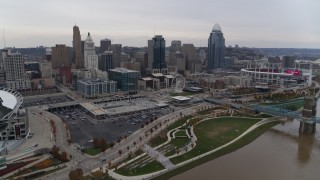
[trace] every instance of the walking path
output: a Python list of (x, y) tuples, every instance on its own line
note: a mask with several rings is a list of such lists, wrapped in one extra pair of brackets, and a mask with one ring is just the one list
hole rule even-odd
[[(276, 121), (279, 121), (280, 118), (278, 117), (275, 117), (271, 118), (266, 118), (260, 121), (253, 125), (249, 128), (243, 133), (239, 136), (231, 141), (217, 148), (200, 155), (180, 163), (175, 165), (174, 164), (172, 168), (171, 165), (169, 170), (168, 168), (152, 173), (143, 175), (135, 176), (125, 176), (118, 174), (113, 171), (116, 169), (109, 170), (108, 172), (111, 177), (118, 180), (133, 180), (150, 179), (161, 175), (166, 173), (171, 170), (181, 167), (192, 162), (204, 157), (216, 152), (230, 145), (239, 140), (243, 137), (257, 128), (265, 124)], [(194, 133), (193, 136), (195, 137)], [(159, 145), (157, 148), (160, 147)]]
[(145, 143), (142, 149), (144, 151), (151, 157), (155, 159), (162, 164), (165, 168), (169, 170), (173, 168), (174, 166), (174, 165), (170, 160), (170, 159), (166, 157), (158, 151), (153, 148), (150, 146), (146, 144)]

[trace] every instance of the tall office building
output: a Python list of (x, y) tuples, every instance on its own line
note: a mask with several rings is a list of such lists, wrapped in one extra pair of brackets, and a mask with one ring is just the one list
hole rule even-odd
[(181, 41), (179, 40), (172, 40), (171, 43), (171, 45), (169, 49), (170, 53), (176, 53), (178, 51), (182, 52), (181, 51)]
[(224, 56), (225, 44), (225, 40), (219, 24), (215, 24), (208, 40), (208, 55), (207, 62), (208, 60), (207, 66), (207, 70), (211, 70), (225, 68)]
[(102, 71), (108, 71), (110, 69), (114, 69), (113, 56), (111, 51), (104, 51), (103, 53), (98, 55), (98, 69)]
[(130, 70), (123, 68), (117, 68), (113, 69), (110, 69), (108, 73), (108, 75), (109, 79), (117, 82), (117, 89), (121, 89), (119, 90), (124, 91), (134, 92), (136, 91), (138, 87), (138, 83), (139, 73), (138, 71)]
[(186, 63), (186, 70), (191, 71), (189, 72), (194, 72), (194, 67), (196, 60), (196, 50), (193, 44), (183, 44), (182, 49), (182, 53), (184, 56)]
[(72, 54), (70, 48), (63, 44), (58, 44), (54, 47), (52, 47), (52, 68), (55, 69), (59, 68), (63, 66), (70, 66), (72, 62), (71, 61), (72, 57), (71, 59), (70, 54)]
[(112, 44), (111, 46), (111, 50), (113, 53), (113, 58), (114, 66), (116, 67), (120, 67), (121, 60), (122, 46), (121, 44)]
[(168, 68), (167, 70), (167, 65), (165, 61), (165, 40), (161, 35), (157, 35), (148, 41), (148, 69), (149, 73), (153, 74), (154, 73), (160, 73), (167, 74)]
[(291, 56), (283, 56), (282, 59), (282, 64), (283, 68), (295, 68), (295, 57)]
[(98, 56), (96, 54), (94, 43), (90, 35), (90, 33), (88, 33), (88, 35), (84, 44), (84, 67), (87, 69), (98, 69)]
[(100, 40), (100, 52), (102, 53), (106, 51), (110, 51), (111, 49), (111, 40), (106, 38), (107, 39), (104, 39)]
[(30, 89), (31, 87), (31, 83), (26, 73), (24, 65), (24, 59), (22, 54), (18, 53), (11, 53), (10, 50), (5, 53), (3, 53), (4, 61), (4, 69), (6, 76), (6, 87), (13, 90), (26, 89)]
[(74, 26), (73, 29), (73, 48), (74, 52), (73, 57), (74, 62), (77, 68), (83, 68), (84, 66), (84, 61), (81, 48), (81, 38), (80, 31), (78, 26)]

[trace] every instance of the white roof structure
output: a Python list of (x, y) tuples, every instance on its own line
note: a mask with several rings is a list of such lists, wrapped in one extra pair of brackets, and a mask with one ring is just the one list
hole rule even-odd
[(162, 77), (165, 76), (161, 73), (153, 73), (152, 76), (157, 77)]
[(145, 81), (149, 81), (153, 79), (149, 77), (144, 77), (146, 78), (140, 78)]
[(191, 98), (183, 96), (176, 96), (172, 97), (172, 99), (180, 101), (186, 101), (191, 99)]
[(14, 108), (17, 103), (17, 98), (12, 94), (6, 91), (0, 90), (0, 97), (2, 100), (3, 101), (2, 104), (4, 106), (11, 109), (15, 109)]
[(215, 24), (212, 30), (213, 31), (220, 31), (221, 33), (221, 28), (219, 24)]
[(14, 114), (12, 113), (17, 113), (19, 108), (22, 104), (23, 102), (23, 98), (21, 94), (19, 92), (11, 90), (11, 89), (2, 88), (1, 90), (0, 88), (0, 97), (2, 100), (2, 105), (10, 109), (12, 109), (12, 111), (5, 115), (2, 119), (6, 119), (11, 117)]

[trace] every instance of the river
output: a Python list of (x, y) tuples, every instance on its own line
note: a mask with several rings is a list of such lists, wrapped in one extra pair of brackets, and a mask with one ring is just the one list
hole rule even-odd
[[(313, 135), (299, 135), (298, 131), (299, 127), (299, 122), (295, 120), (293, 122), (277, 125), (248, 145), (234, 152), (218, 158), (196, 167), (188, 171), (171, 178), (171, 180), (191, 180), (195, 179), (202, 180), (235, 180), (233, 179), (242, 180), (313, 180), (320, 179), (320, 125), (317, 123), (317, 132)], [(317, 116), (320, 117), (320, 101), (318, 101), (317, 110)]]

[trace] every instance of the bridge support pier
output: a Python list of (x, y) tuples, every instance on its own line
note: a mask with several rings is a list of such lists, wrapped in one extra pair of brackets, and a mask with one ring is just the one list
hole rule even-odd
[(316, 130), (316, 123), (314, 122), (302, 122), (304, 121), (300, 122), (299, 131), (299, 133), (304, 134), (314, 134)]

